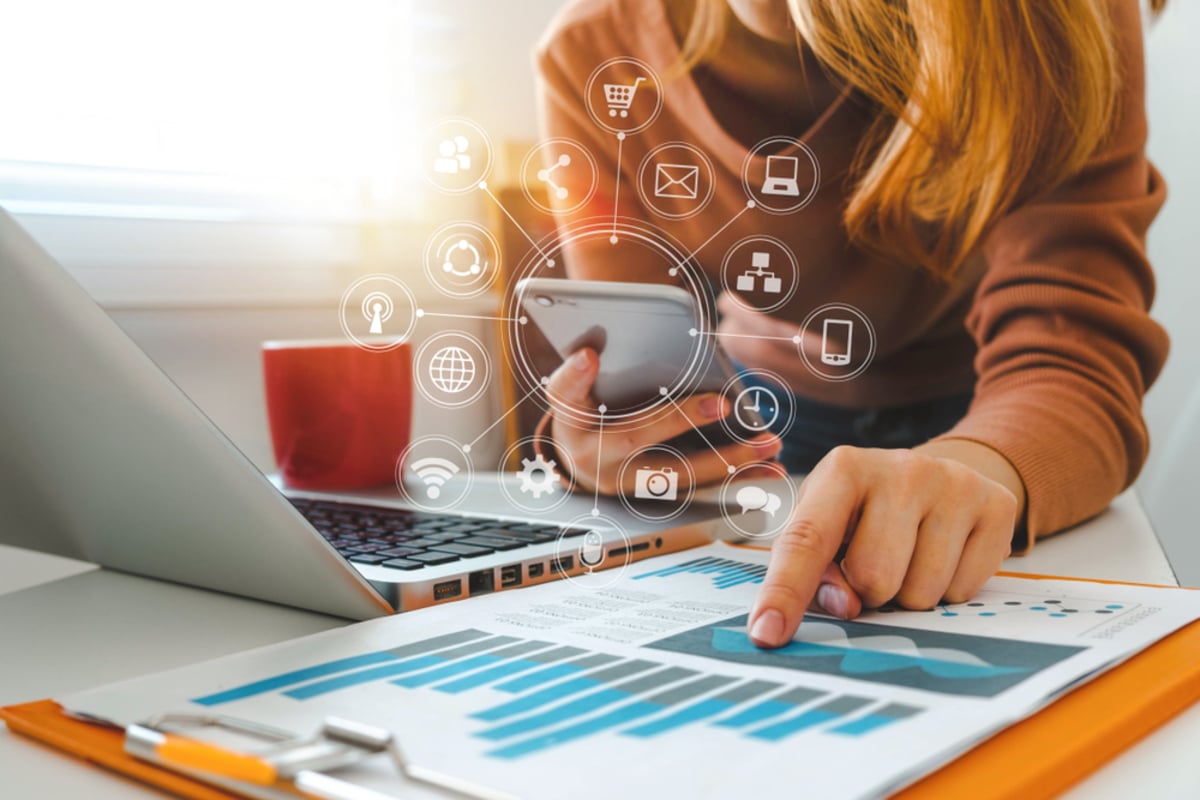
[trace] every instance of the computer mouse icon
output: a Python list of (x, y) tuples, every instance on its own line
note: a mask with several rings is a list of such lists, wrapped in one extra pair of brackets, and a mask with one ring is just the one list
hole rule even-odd
[(585, 534), (579, 548), (579, 560), (581, 565), (589, 571), (593, 569), (602, 562), (604, 554), (602, 536), (596, 531), (592, 530)]

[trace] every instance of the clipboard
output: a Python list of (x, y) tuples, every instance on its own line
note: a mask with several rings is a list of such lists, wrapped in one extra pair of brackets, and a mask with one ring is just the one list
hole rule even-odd
[[(945, 766), (893, 795), (893, 800), (929, 800), (969, 796), (978, 800), (1032, 800), (1057, 796), (1182, 711), (1200, 700), (1200, 621), (1175, 632), (1107, 672), (1064, 695), (1034, 715), (995, 734)], [(123, 731), (73, 718), (53, 700), (40, 701), (0, 708), (0, 717), (13, 732), (146, 784), (195, 800), (228, 800), (242, 796), (126, 754)], [(1078, 578), (999, 573), (1004, 576), (1051, 580), (1087, 580)], [(1090, 581), (1118, 585), (1140, 585), (1113, 581)]]

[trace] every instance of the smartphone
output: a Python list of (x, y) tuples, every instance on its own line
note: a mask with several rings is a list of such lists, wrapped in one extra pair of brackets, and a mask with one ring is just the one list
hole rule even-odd
[[(633, 415), (661, 400), (663, 386), (679, 401), (695, 393), (724, 393), (732, 403), (748, 394), (715, 336), (703, 334), (703, 318), (692, 295), (680, 287), (658, 284), (528, 278), (517, 283), (518, 299), (525, 314), (556, 353), (559, 362), (585, 346), (598, 352), (600, 369), (593, 387), (594, 400), (605, 405), (610, 416)], [(724, 422), (702, 428), (703, 436), (716, 446), (737, 439), (748, 441), (769, 428), (752, 403), (744, 402)], [(705, 442), (693, 435), (682, 442), (671, 441), (682, 449), (699, 449)], [(537, 366), (540, 373), (548, 376), (558, 363)]]

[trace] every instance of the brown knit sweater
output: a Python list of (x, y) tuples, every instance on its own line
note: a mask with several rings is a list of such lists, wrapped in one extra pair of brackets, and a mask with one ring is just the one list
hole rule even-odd
[[(661, 227), (690, 252), (719, 287), (722, 257), (742, 237), (765, 234), (785, 242), (798, 257), (798, 292), (768, 315), (724, 302), (721, 333), (777, 338), (723, 337), (723, 345), (742, 363), (780, 373), (803, 396), (853, 409), (898, 405), (975, 389), (975, 398), (966, 417), (944, 436), (985, 443), (1009, 459), (1026, 485), (1029, 541), (1095, 515), (1134, 480), (1147, 454), (1148, 436), (1141, 414), (1142, 397), (1167, 357), (1168, 337), (1148, 315), (1155, 282), (1144, 252), (1145, 233), (1165, 198), (1164, 183), (1143, 154), (1146, 136), (1141, 23), (1137, 0), (1112, 0), (1123, 74), (1120, 115), (1107, 146), (1072, 180), (1001, 219), (954, 281), (937, 281), (921, 270), (851, 244), (842, 222), (850, 166), (871, 118), (869, 103), (830, 80), (806, 49), (764, 41), (734, 22), (719, 57), (699, 69), (663, 82), (661, 112), (647, 128), (619, 139), (596, 123), (586, 107), (585, 88), (594, 69), (613, 57), (635, 57), (667, 76), (677, 62), (683, 20), (659, 0), (578, 0), (562, 12), (537, 52), (543, 120), (546, 135), (580, 142), (597, 161), (600, 188), (589, 203), (563, 221), (614, 213)], [(810, 310), (829, 302), (853, 304), (871, 320), (877, 333), (877, 352), (869, 369), (849, 382), (824, 381), (805, 368), (789, 338)], [(820, 159), (821, 185), (812, 203), (795, 213), (776, 215), (746, 208), (742, 166), (753, 143), (779, 134), (803, 140)], [(700, 213), (685, 219), (664, 218), (645, 206), (637, 190), (638, 166), (652, 149), (675, 141), (699, 148), (712, 163), (713, 197)], [(582, 245), (568, 251), (568, 269), (574, 277), (647, 281), (647, 265), (628, 257), (615, 264), (596, 247)]]

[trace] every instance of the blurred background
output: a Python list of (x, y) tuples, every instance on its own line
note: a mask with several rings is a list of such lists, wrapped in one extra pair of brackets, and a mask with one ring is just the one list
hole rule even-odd
[[(425, 182), (417, 157), (425, 130), (443, 117), (463, 115), (482, 125), (492, 140), (496, 161), (489, 182), (502, 202), (517, 185), (520, 161), (537, 140), (531, 50), (564, 0), (207, 0), (203, 3), (174, 0), (0, 0), (0, 203), (73, 273), (128, 333), (263, 470), (274, 469), (264, 410), (258, 347), (264, 339), (339, 336), (337, 301), (347, 285), (364, 273), (388, 272), (409, 283), (423, 309), (488, 314), (497, 297), (449, 301), (424, 283), (422, 260), (427, 236), (447, 220), (476, 220), (497, 232), (503, 251), (523, 246), (507, 216), (481, 192), (452, 196), (437, 193)], [(1137, 487), (1182, 582), (1200, 586), (1200, 265), (1200, 155), (1200, 60), (1191, 35), (1200, 28), (1200, 5), (1174, 0), (1146, 36), (1152, 158), (1168, 180), (1170, 200), (1151, 232), (1150, 253), (1160, 279), (1154, 314), (1173, 335), (1172, 357), (1145, 405), (1155, 447)], [(415, 435), (453, 429), (465, 436), (484, 432), (511, 403), (500, 383), (465, 415), (418, 402)], [(504, 448), (505, 429), (497, 426), (476, 445), (480, 464), (495, 463)], [(536, 235), (549, 221), (513, 204), (521, 225)], [(454, 325), (495, 341), (488, 321)], [(438, 332), (423, 323), (421, 337)]]

